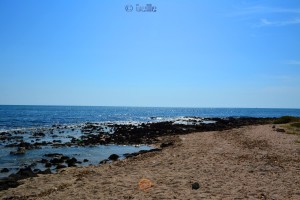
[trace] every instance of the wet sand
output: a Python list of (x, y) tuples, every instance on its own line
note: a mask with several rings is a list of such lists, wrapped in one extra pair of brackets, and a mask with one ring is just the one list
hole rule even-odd
[[(273, 130), (271, 125), (258, 125), (223, 131), (193, 133), (184, 135), (162, 137), (160, 142), (174, 141), (174, 145), (165, 148), (160, 152), (152, 152), (140, 155), (136, 157), (98, 166), (65, 168), (56, 174), (46, 175), (22, 180), (23, 184), (16, 188), (12, 188), (0, 192), (0, 197), (14, 199), (146, 199), (300, 199), (300, 144), (295, 142), (300, 137), (284, 133), (280, 133)], [(138, 184), (142, 178), (148, 179), (153, 183), (152, 187), (145, 191), (139, 189)], [(196, 182), (200, 184), (200, 189), (192, 189), (192, 184)]]

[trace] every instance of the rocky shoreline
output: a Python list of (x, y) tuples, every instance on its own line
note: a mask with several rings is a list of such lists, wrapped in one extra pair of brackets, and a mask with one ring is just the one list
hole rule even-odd
[[(2, 143), (9, 143), (5, 146), (17, 149), (11, 152), (12, 156), (19, 154), (24, 154), (28, 151), (45, 146), (60, 147), (83, 146), (116, 144), (123, 145), (156, 144), (158, 141), (158, 137), (180, 135), (195, 132), (220, 131), (251, 125), (259, 125), (272, 123), (275, 118), (252, 118), (248, 117), (236, 118), (209, 118), (188, 117), (175, 121), (169, 121), (133, 124), (118, 124), (108, 123), (104, 125), (101, 123), (85, 123), (84, 125), (76, 127), (57, 126), (55, 125), (49, 129), (38, 129), (30, 133), (31, 141), (25, 141), (22, 135), (29, 133), (22, 131), (8, 131), (0, 133), (0, 139)], [(20, 184), (18, 181), (26, 178), (38, 176), (36, 174), (47, 174), (51, 173), (50, 167), (55, 166), (55, 170), (68, 167), (75, 167), (79, 165), (83, 162), (87, 162), (87, 159), (80, 161), (73, 157), (69, 157), (62, 154), (47, 154), (37, 162), (44, 164), (45, 170), (35, 169), (30, 168), (37, 163), (22, 167), (18, 172), (9, 175), (8, 177), (0, 179), (0, 190), (4, 190), (12, 187), (16, 187)], [(67, 136), (69, 140), (65, 142), (59, 141), (54, 138), (53, 141), (41, 141), (47, 134), (54, 135), (59, 133), (63, 134), (66, 129), (70, 131), (75, 131), (79, 128), (82, 135), (76, 138), (71, 135)], [(158, 151), (173, 144), (171, 141), (165, 143), (161, 143), (159, 148), (155, 148), (148, 150), (143, 150), (139, 152), (123, 155), (124, 158), (133, 157), (150, 151)], [(120, 155), (113, 154), (106, 159), (99, 162), (101, 164), (113, 161), (118, 160)], [(0, 172), (7, 172), (8, 168), (4, 168)]]
[[(20, 181), (23, 185), (0, 192), (0, 199), (68, 199), (72, 200), (89, 199), (299, 199), (300, 195), (299, 190), (300, 185), (299, 167), (300, 157), (299, 134), (289, 134), (289, 129), (284, 125), (265, 124), (267, 125), (253, 125), (221, 131), (195, 132), (187, 134), (158, 137), (159, 142), (155, 144), (159, 152), (147, 152), (121, 160), (117, 160), (106, 164), (83, 167), (72, 167), (61, 169), (55, 174), (40, 175)], [(277, 128), (283, 128), (286, 132), (277, 131)], [(110, 159), (118, 159), (114, 154)]]
[[(89, 122), (79, 126), (69, 126), (53, 125), (52, 128), (44, 128), (32, 130), (29, 131), (31, 142), (25, 142), (23, 135), (28, 132), (28, 130), (6, 131), (0, 132), (0, 142), (4, 143), (11, 142), (5, 146), (8, 147), (14, 147), (23, 148), (27, 150), (38, 148), (44, 146), (50, 145), (54, 147), (69, 146), (105, 145), (110, 144), (120, 144), (124, 145), (137, 144), (153, 144), (158, 136), (185, 134), (190, 132), (219, 131), (226, 130), (243, 126), (252, 125), (265, 124), (273, 122), (275, 118), (260, 118), (244, 117), (236, 118), (232, 117), (226, 118), (210, 118), (189, 117), (185, 118), (182, 118), (181, 121), (170, 121), (154, 122), (135, 124), (99, 123), (93, 123)], [(55, 139), (51, 141), (39, 141), (48, 134), (53, 138), (59, 137), (59, 134), (63, 134), (66, 130), (75, 131), (75, 129), (79, 130), (83, 134), (79, 137), (72, 136), (72, 133), (66, 136), (71, 140), (63, 143), (61, 140)], [(53, 134), (55, 130), (57, 134)]]

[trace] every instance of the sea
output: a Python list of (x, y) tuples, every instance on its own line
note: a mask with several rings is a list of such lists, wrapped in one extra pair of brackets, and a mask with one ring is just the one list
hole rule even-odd
[[(156, 122), (173, 120), (184, 117), (201, 117), (205, 118), (216, 117), (261, 117), (265, 118), (285, 116), (287, 115), (300, 117), (300, 109), (246, 108), (182, 108), (160, 107), (120, 107), (98, 106), (44, 106), (0, 105), (0, 134), (3, 133), (0, 137), (5, 137), (5, 131), (13, 134), (12, 135), (16, 139), (12, 141), (0, 140), (0, 178), (6, 177), (24, 167), (30, 166), (34, 169), (44, 170), (45, 166), (38, 161), (45, 157), (45, 154), (54, 153), (61, 153), (69, 157), (73, 157), (82, 162), (85, 158), (89, 162), (83, 162), (78, 166), (97, 165), (102, 160), (106, 159), (112, 154), (118, 154), (122, 160), (124, 154), (129, 153), (137, 152), (141, 150), (148, 150), (154, 147), (141, 144), (133, 146), (115, 145), (101, 145), (81, 147), (76, 146), (66, 147), (55, 147), (47, 145), (41, 148), (28, 150), (25, 154), (17, 155), (12, 155), (11, 152), (16, 151), (16, 147), (7, 147), (8, 144), (15, 142), (20, 142), (19, 138), (25, 142), (48, 141), (54, 142), (56, 140), (67, 142), (72, 137), (79, 138), (82, 134), (79, 124), (83, 124), (88, 122), (103, 123), (129, 123)], [(32, 133), (38, 131), (43, 131), (47, 136), (40, 138), (33, 137)], [(50, 129), (57, 126), (66, 127), (62, 129), (54, 130), (54, 134), (48, 134)], [(10, 172), (1, 172), (5, 167)], [(55, 167), (50, 168), (55, 173)], [(21, 129), (21, 133), (17, 134)]]
[(287, 115), (300, 117), (300, 109), (263, 108), (182, 108), (160, 107), (121, 107), (99, 106), (44, 106), (0, 105), (0, 131), (5, 130), (21, 128), (40, 127), (47, 127), (56, 124), (63, 124), (67, 125), (88, 122), (146, 122), (171, 120), (178, 117), (256, 117), (261, 117), (265, 118), (272, 117), (278, 117)]

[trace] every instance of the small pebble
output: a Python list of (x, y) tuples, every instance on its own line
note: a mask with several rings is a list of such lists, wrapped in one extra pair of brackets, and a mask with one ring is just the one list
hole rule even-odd
[(196, 182), (192, 184), (192, 189), (196, 190), (200, 188), (200, 184), (197, 182)]

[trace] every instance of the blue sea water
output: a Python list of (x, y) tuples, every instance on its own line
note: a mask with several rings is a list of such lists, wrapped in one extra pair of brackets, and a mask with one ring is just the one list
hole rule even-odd
[(282, 109), (260, 108), (174, 108), (152, 107), (118, 107), (96, 106), (24, 106), (2, 105), (0, 107), (0, 130), (14, 129), (17, 128), (40, 127), (46, 127), (55, 124), (73, 124), (87, 122), (131, 122), (133, 121), (142, 122), (162, 120), (166, 120), (178, 117), (186, 116), (209, 117), (278, 117), (286, 115), (296, 116), (300, 117), (300, 109)]

